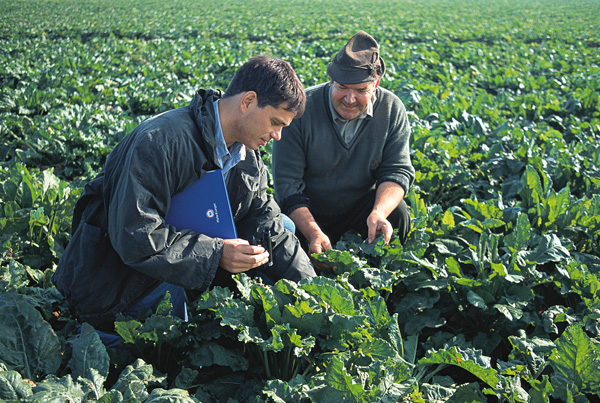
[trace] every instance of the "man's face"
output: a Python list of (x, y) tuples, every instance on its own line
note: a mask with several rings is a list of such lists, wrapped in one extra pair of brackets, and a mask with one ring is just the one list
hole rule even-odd
[(249, 148), (255, 150), (262, 146), (264, 146), (272, 139), (277, 141), (281, 139), (281, 132), (282, 128), (289, 125), (295, 117), (295, 112), (285, 110), (284, 105), (280, 105), (277, 108), (267, 105), (261, 108), (255, 103), (249, 110), (242, 122), (242, 128), (240, 132), (238, 141), (242, 143)]
[(331, 95), (333, 107), (342, 118), (348, 120), (356, 118), (366, 110), (370, 101), (373, 96), (380, 81), (376, 81), (354, 84), (340, 84), (332, 80), (332, 88)]

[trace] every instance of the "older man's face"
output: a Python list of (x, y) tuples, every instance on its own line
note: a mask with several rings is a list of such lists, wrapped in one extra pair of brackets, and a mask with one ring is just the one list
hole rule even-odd
[(338, 114), (344, 119), (348, 120), (356, 118), (366, 110), (370, 101), (373, 96), (380, 81), (376, 81), (354, 84), (340, 84), (332, 80), (332, 91), (331, 93), (333, 106)]

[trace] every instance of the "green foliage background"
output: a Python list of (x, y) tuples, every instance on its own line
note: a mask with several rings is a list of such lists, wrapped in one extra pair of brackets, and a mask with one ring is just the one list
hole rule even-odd
[[(594, 401), (600, 392), (600, 281), (600, 49), (600, 1), (350, 0), (176, 1), (0, 1), (0, 399), (16, 401), (321, 401), (551, 401)], [(328, 80), (325, 69), (333, 54), (360, 28), (377, 38), (388, 70), (381, 85), (395, 92), (406, 104), (413, 129), (412, 156), (418, 177), (408, 197), (414, 224), (406, 245), (369, 245), (350, 233), (329, 253), (317, 257), (337, 268), (312, 281), (261, 286), (239, 275), (237, 290), (219, 289), (190, 297), (192, 320), (185, 324), (171, 316), (168, 302), (139, 318), (119, 318), (115, 326), (129, 353), (105, 348), (88, 324), (80, 325), (49, 279), (69, 239), (72, 209), (84, 183), (98, 174), (110, 150), (145, 117), (188, 103), (196, 88), (225, 88), (237, 68), (252, 55), (266, 54), (290, 61), (306, 87)], [(263, 158), (270, 164), (269, 148)]]

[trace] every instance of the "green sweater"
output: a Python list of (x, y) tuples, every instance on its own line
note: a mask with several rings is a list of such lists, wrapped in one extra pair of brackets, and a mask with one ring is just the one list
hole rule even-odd
[(387, 181), (398, 183), (407, 193), (414, 179), (414, 169), (411, 163), (409, 151), (410, 127), (404, 105), (398, 97), (389, 91), (378, 86), (372, 117), (364, 119), (351, 143), (347, 145), (333, 122), (329, 105), (329, 82), (306, 89), (307, 99), (305, 114), (299, 119), (295, 119), (289, 127), (284, 128), (281, 140), (273, 143), (273, 172), (275, 196), (285, 215), (302, 206), (308, 207), (314, 215), (321, 217), (346, 214), (359, 199), (363, 197), (378, 184)]

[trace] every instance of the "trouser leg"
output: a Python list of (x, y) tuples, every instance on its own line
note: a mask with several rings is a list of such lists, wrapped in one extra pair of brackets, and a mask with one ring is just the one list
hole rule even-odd
[[(147, 309), (155, 310), (161, 300), (165, 295), (167, 291), (170, 293), (170, 300), (173, 307), (171, 314), (182, 319), (187, 322), (188, 320), (185, 292), (183, 287), (174, 285), (169, 283), (164, 282), (159, 285), (147, 295), (137, 302), (126, 308), (122, 313), (126, 316), (136, 318), (140, 310)], [(120, 336), (105, 329), (107, 331), (96, 330), (103, 344), (108, 348), (122, 348), (122, 340)]]
[(170, 300), (173, 307), (172, 310), (172, 315), (180, 318), (186, 321), (188, 320), (185, 297), (185, 291), (183, 287), (174, 285), (169, 283), (163, 282), (147, 295), (139, 301), (125, 309), (123, 313), (128, 316), (136, 317), (138, 312), (142, 309), (147, 308), (154, 310), (167, 291), (170, 293)]
[(296, 230), (296, 228), (295, 224), (291, 218), (284, 214), (281, 214), (282, 219), (283, 223), (285, 229), (289, 230), (292, 234), (295, 234)]

